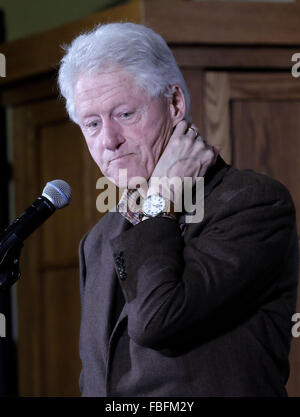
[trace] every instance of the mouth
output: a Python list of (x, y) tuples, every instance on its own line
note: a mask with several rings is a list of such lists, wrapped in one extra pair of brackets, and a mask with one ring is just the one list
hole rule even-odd
[(111, 160), (110, 159), (110, 163), (118, 160), (127, 156), (132, 155), (133, 155), (133, 153), (129, 153), (129, 154), (122, 155), (115, 158)]

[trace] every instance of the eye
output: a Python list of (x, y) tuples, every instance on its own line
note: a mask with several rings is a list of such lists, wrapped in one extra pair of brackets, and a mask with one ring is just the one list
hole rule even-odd
[(130, 117), (131, 115), (132, 117), (133, 112), (125, 112), (121, 114), (120, 117), (122, 119), (129, 119)]
[(86, 123), (85, 127), (86, 126), (88, 128), (97, 128), (99, 124), (99, 122), (97, 121), (93, 121)]
[(90, 120), (92, 121), (88, 121), (83, 124), (83, 128), (87, 133), (91, 134), (95, 132), (99, 129), (100, 123), (100, 121), (96, 120)]

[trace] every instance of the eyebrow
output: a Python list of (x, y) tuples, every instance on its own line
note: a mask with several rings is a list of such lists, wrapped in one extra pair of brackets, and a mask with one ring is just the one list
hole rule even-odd
[[(113, 106), (109, 111), (109, 113), (111, 113), (116, 109), (119, 107), (124, 106), (129, 106), (131, 108), (136, 107), (131, 104), (123, 102), (121, 102), (118, 104)], [(82, 119), (83, 120), (90, 117), (99, 117), (99, 115), (95, 113), (86, 113), (88, 114), (83, 114)]]
[(83, 120), (87, 118), (94, 117), (99, 117), (99, 115), (93, 113), (89, 113), (82, 116), (82, 118)]

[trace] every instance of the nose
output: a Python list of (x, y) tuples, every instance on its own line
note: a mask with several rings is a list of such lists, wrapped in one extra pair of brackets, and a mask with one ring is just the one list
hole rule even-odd
[(111, 120), (105, 120), (107, 121), (103, 121), (103, 123), (101, 131), (101, 137), (103, 145), (103, 147), (112, 151), (118, 148), (125, 140), (121, 133), (120, 126), (119, 126)]

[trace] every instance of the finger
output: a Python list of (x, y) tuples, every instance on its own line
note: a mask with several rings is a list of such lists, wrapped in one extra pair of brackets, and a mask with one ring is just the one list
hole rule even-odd
[(187, 128), (187, 121), (183, 119), (183, 120), (180, 121), (176, 126), (174, 130), (173, 134), (178, 135), (178, 136), (183, 135)]
[(194, 139), (195, 141), (195, 145), (199, 151), (204, 151), (212, 148), (202, 136), (198, 136)]
[(207, 148), (208, 145), (206, 139), (198, 134), (195, 138), (195, 141), (200, 144), (204, 144)]
[(214, 158), (215, 160), (215, 155), (213, 149), (213, 147), (210, 148), (203, 152), (200, 171), (199, 173), (201, 176), (205, 174), (208, 168), (215, 163)]
[(195, 138), (199, 135), (198, 130), (198, 128), (193, 124), (190, 126), (189, 126), (186, 132), (187, 135), (193, 138)]

